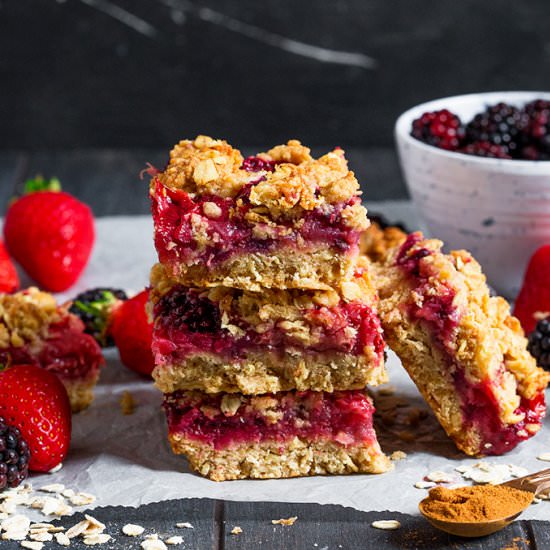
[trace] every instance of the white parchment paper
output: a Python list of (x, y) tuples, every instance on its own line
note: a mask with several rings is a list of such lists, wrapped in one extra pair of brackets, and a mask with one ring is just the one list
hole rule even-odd
[[(90, 409), (74, 417), (73, 439), (70, 453), (62, 469), (54, 474), (32, 477), (35, 488), (47, 483), (59, 482), (69, 487), (94, 494), (98, 498), (94, 506), (115, 505), (139, 506), (146, 503), (184, 497), (202, 497), (238, 500), (304, 502), (340, 504), (362, 510), (389, 510), (416, 514), (418, 501), (425, 496), (426, 491), (415, 488), (414, 484), (430, 472), (437, 470), (452, 473), (457, 466), (479, 462), (456, 451), (430, 415), (407, 429), (413, 440), (405, 441), (396, 436), (401, 426), (379, 428), (379, 439), (387, 453), (399, 449), (407, 451), (407, 458), (395, 463), (395, 471), (380, 475), (317, 477), (283, 480), (212, 482), (189, 472), (184, 458), (171, 454), (166, 437), (166, 427), (161, 405), (161, 395), (151, 384), (126, 369), (119, 363), (116, 351), (107, 351), (107, 366), (96, 389), (96, 399)], [(78, 285), (59, 298), (69, 297), (83, 289), (100, 285), (139, 290), (147, 283), (149, 269), (155, 260), (152, 238), (152, 225), (149, 217), (117, 217), (97, 219), (98, 240), (91, 263)], [(541, 433), (506, 456), (487, 459), (497, 464), (514, 464), (534, 471), (549, 467), (548, 463), (537, 460), (536, 455), (550, 451), (550, 421), (547, 417)], [(388, 361), (391, 383), (396, 389), (395, 396), (406, 404), (426, 408), (395, 356), (390, 354)], [(405, 220), (415, 227), (415, 220), (409, 205), (404, 203), (371, 204), (371, 209), (388, 213), (392, 220)], [(545, 501), (530, 507), (523, 517), (527, 519), (550, 519), (550, 501)], [(125, 389), (132, 393), (138, 405), (134, 415), (123, 416), (120, 410), (120, 396)], [(460, 475), (455, 473), (456, 480), (461, 481)]]

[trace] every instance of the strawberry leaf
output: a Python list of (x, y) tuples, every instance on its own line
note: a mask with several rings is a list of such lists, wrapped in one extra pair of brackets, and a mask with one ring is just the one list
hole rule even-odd
[(39, 191), (51, 191), (56, 192), (61, 191), (61, 185), (59, 179), (55, 178), (49, 178), (47, 179), (40, 175), (38, 175), (33, 178), (26, 180), (24, 184), (24, 193), (28, 194)]

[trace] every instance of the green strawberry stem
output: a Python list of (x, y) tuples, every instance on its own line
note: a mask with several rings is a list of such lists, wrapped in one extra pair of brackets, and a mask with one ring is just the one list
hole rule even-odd
[(49, 191), (56, 192), (61, 191), (61, 186), (60, 182), (58, 178), (49, 178), (47, 179), (40, 175), (38, 175), (33, 178), (26, 180), (24, 184), (24, 194), (29, 194), (34, 192), (43, 191)]

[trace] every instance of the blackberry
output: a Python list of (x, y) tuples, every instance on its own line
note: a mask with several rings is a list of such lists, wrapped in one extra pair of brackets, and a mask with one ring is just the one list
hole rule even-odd
[(122, 301), (127, 300), (127, 295), (123, 290), (110, 288), (94, 288), (86, 291), (76, 296), (70, 306), (69, 311), (80, 318), (83, 322), (85, 326), (85, 332), (89, 334), (103, 347), (111, 346), (115, 344), (108, 333), (108, 327), (112, 311), (116, 305)]
[(411, 232), (406, 228), (405, 223), (399, 222), (391, 223), (385, 216), (380, 213), (376, 212), (370, 212), (369, 210), (368, 217), (370, 221), (377, 224), (381, 229), (385, 229), (389, 227), (396, 227), (407, 234)]
[(0, 491), (8, 487), (13, 488), (17, 487), (20, 483), (28, 477), (28, 465), (30, 457), (30, 451), (26, 442), (22, 437), (21, 433), (18, 428), (9, 426), (6, 422), (4, 418), (0, 417)]
[(550, 317), (548, 317), (538, 321), (534, 330), (528, 335), (528, 350), (537, 361), (538, 366), (550, 371)]
[(511, 159), (512, 158), (508, 153), (506, 147), (494, 144), (488, 141), (479, 141), (477, 142), (469, 143), (459, 150), (459, 152), (471, 155), (491, 158)]
[(206, 298), (200, 297), (197, 292), (190, 291), (182, 287), (177, 287), (169, 293), (163, 296), (159, 301), (157, 307), (164, 326), (173, 326), (181, 328), (187, 328), (190, 332), (207, 333), (217, 333), (221, 328), (221, 319), (219, 308), (212, 302)]
[(469, 145), (475, 142), (487, 142), (500, 147), (510, 156), (506, 158), (518, 158), (523, 141), (523, 132), (527, 126), (529, 117), (524, 110), (515, 107), (502, 102), (495, 105), (488, 106), (485, 111), (476, 115), (466, 126), (466, 141)]
[(550, 101), (542, 100), (536, 100), (527, 104), (524, 109), (529, 120), (527, 126), (524, 131), (525, 145), (522, 151), (522, 158), (529, 160), (550, 160)]
[(268, 171), (272, 172), (275, 168), (275, 162), (268, 160), (262, 158), (258, 156), (248, 156), (243, 162), (241, 169), (249, 172)]
[(464, 129), (459, 117), (445, 109), (437, 111), (424, 113), (421, 117), (413, 121), (412, 125), (411, 136), (425, 143), (444, 149), (454, 151), (461, 147), (464, 137)]

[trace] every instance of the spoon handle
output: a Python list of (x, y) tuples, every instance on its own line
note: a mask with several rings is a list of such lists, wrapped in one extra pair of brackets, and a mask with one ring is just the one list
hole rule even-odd
[(512, 480), (502, 484), (503, 485), (530, 492), (536, 494), (547, 491), (550, 487), (550, 468)]

